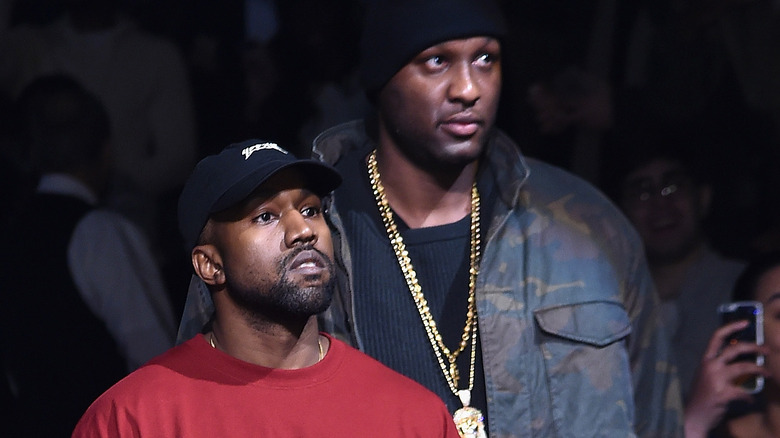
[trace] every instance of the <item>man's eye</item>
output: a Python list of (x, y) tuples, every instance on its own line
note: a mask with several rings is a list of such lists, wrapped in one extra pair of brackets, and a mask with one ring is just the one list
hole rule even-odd
[(475, 63), (479, 64), (480, 65), (487, 66), (493, 64), (497, 59), (497, 57), (489, 53), (483, 53), (475, 59)]
[(316, 207), (307, 207), (302, 210), (301, 214), (305, 217), (314, 217), (320, 214), (321, 210), (320, 208)]
[(435, 69), (441, 68), (444, 65), (445, 61), (443, 57), (436, 55), (435, 55), (426, 59), (425, 64), (428, 68)]
[(256, 216), (255, 218), (255, 222), (264, 223), (266, 223), (272, 220), (272, 214), (268, 212), (263, 212)]

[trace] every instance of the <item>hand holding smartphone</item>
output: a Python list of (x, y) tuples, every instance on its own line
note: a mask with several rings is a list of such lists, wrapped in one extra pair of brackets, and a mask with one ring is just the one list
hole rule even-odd
[[(756, 301), (741, 301), (737, 302), (727, 303), (719, 306), (718, 311), (721, 316), (722, 324), (745, 320), (749, 322), (747, 327), (729, 335), (724, 343), (724, 347), (741, 342), (754, 343), (758, 345), (763, 345), (763, 308), (761, 303)], [(764, 384), (764, 377), (759, 375), (745, 375), (740, 377), (736, 383), (739, 384), (753, 394), (760, 392), (763, 388)], [(764, 362), (764, 356), (755, 354), (744, 354), (737, 357), (734, 361), (752, 361), (761, 366)]]

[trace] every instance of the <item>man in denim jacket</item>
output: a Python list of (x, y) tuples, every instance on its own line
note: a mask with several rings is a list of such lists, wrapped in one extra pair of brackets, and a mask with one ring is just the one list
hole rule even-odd
[(657, 321), (657, 301), (637, 234), (616, 208), (600, 192), (566, 171), (522, 157), (517, 146), (494, 126), (501, 84), (501, 39), (504, 29), (498, 12), (480, 0), (372, 1), (364, 26), (362, 80), (367, 94), (377, 107), (376, 116), (332, 128), (315, 139), (315, 155), (338, 168), (346, 181), (334, 194), (329, 209), (341, 287), (329, 310), (322, 315), (322, 327), (439, 394), (454, 413), (464, 436), (523, 437), (605, 436), (682, 437), (679, 386), (666, 338)]
[[(676, 374), (656, 316), (657, 302), (639, 239), (631, 226), (607, 199), (583, 181), (559, 169), (523, 157), (515, 144), (493, 126), (500, 87), (500, 39), (503, 25), (482, 1), (379, 2), (368, 12), (363, 43), (363, 84), (378, 110), (376, 117), (331, 128), (315, 141), (315, 154), (337, 166), (349, 183), (335, 192), (329, 215), (345, 272), (341, 298), (324, 317), (330, 329), (389, 365), (433, 388), (455, 409), (461, 404), (448, 388), (406, 284), (372, 193), (366, 158), (375, 149), (380, 181), (429, 308), (450, 350), (456, 350), (466, 316), (469, 277), (458, 274), (468, 270), (468, 232), (446, 229), (469, 220), (470, 187), (475, 180), (481, 199), (481, 253), (475, 290), (480, 375), (475, 380), (472, 405), (487, 414), (490, 436), (680, 436), (681, 413)], [(461, 389), (468, 386), (470, 360), (457, 360)], [(468, 345), (459, 358), (469, 359)], [(439, 282), (437, 274), (451, 281)]]

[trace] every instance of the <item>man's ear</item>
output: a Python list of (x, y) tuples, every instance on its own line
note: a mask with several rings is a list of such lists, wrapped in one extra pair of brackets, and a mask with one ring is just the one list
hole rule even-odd
[(225, 280), (225, 275), (223, 270), (221, 257), (217, 249), (214, 245), (207, 244), (197, 246), (192, 250), (191, 257), (192, 263), (196, 274), (208, 285), (218, 286), (224, 284)]

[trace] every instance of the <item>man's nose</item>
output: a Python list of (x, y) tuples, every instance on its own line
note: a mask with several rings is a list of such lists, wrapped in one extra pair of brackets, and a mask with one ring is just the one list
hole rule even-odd
[(296, 211), (285, 214), (282, 219), (285, 232), (285, 243), (289, 248), (303, 243), (314, 243), (317, 239), (316, 233), (304, 216), (300, 213)]
[(468, 106), (474, 105), (480, 96), (479, 82), (475, 79), (471, 64), (466, 62), (455, 64), (451, 71), (451, 79), (448, 91), (448, 98), (453, 101), (459, 101)]

